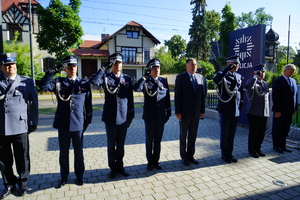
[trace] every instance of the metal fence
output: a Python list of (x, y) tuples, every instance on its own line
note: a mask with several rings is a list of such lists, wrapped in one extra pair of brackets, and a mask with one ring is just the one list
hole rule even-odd
[(206, 108), (215, 109), (216, 109), (218, 104), (218, 100), (217, 93), (208, 93), (206, 97)]

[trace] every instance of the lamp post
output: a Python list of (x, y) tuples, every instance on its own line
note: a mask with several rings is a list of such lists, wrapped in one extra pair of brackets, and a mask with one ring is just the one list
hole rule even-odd
[[(265, 57), (267, 61), (272, 67), (272, 69), (274, 69), (276, 66), (277, 60), (277, 56), (279, 41), (278, 43), (279, 37), (279, 36), (271, 27), (270, 30), (266, 33), (265, 42), (266, 40), (265, 47)], [(274, 70), (271, 71), (275, 72), (274, 71)]]

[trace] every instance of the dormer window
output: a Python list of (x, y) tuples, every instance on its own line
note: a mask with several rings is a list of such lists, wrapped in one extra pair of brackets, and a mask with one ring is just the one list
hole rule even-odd
[(127, 38), (138, 38), (139, 36), (139, 32), (137, 31), (127, 31)]

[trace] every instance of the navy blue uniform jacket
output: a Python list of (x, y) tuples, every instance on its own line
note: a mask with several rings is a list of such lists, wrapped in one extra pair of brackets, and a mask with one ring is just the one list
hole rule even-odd
[(218, 89), (220, 94), (220, 98), (225, 101), (229, 100), (230, 96), (227, 92), (225, 86), (225, 81), (228, 85), (228, 89), (231, 91), (234, 91), (234, 89), (237, 93), (232, 97), (230, 101), (226, 102), (222, 102), (221, 100), (218, 100), (218, 112), (224, 115), (231, 117), (237, 117), (241, 114), (239, 112), (242, 107), (243, 103), (243, 93), (242, 80), (242, 76), (239, 74), (235, 72), (233, 76), (231, 73), (228, 73), (228, 69), (226, 67), (224, 70), (217, 73), (213, 80), (218, 86)]
[(28, 132), (28, 125), (38, 125), (38, 101), (37, 92), (32, 79), (24, 76), (17, 75), (9, 89), (6, 79), (5, 75), (0, 75), (0, 110), (1, 108), (0, 117), (0, 135), (15, 135)]
[[(94, 85), (99, 86), (103, 86), (105, 93), (105, 101), (103, 109), (102, 120), (104, 122), (120, 125), (126, 122), (126, 123), (130, 125), (134, 116), (134, 106), (133, 97), (132, 84), (131, 77), (125, 74), (121, 74), (119, 80), (117, 78), (113, 73), (107, 73), (100, 69), (94, 74), (93, 74), (89, 81)], [(109, 93), (108, 89), (111, 91), (117, 90), (114, 94)], [(107, 80), (107, 82), (104, 81)]]
[[(171, 112), (170, 95), (169, 90), (167, 79), (160, 77), (158, 77), (159, 85), (157, 83), (154, 78), (150, 76), (146, 79), (142, 77), (142, 78), (137, 81), (133, 86), (133, 90), (137, 91), (138, 92), (143, 91), (144, 95), (144, 99), (143, 114), (142, 118), (148, 122), (154, 122), (161, 121), (165, 122), (165, 118), (166, 119), (170, 118)], [(153, 96), (149, 96), (149, 94), (153, 95), (152, 94), (157, 91), (157, 94)], [(147, 88), (148, 94), (146, 91)]]
[[(58, 102), (53, 125), (54, 128), (64, 131), (69, 131), (71, 132), (83, 130), (84, 124), (90, 124), (92, 120), (92, 96), (89, 82), (84, 79), (76, 78), (74, 86), (70, 83), (70, 79), (66, 77), (59, 77), (53, 80), (54, 74), (52, 73), (46, 72), (45, 76), (41, 80), (39, 83), (39, 86), (42, 90), (47, 91), (55, 92), (56, 96)], [(66, 101), (61, 100), (57, 92), (57, 80), (60, 84), (60, 89), (59, 93), (65, 100), (71, 95), (70, 100)]]

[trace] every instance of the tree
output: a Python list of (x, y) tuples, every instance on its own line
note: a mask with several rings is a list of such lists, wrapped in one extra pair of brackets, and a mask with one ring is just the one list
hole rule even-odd
[[(31, 75), (31, 66), (30, 49), (30, 45), (28, 44), (22, 44), (17, 42), (17, 40), (19, 36), (20, 33), (17, 31), (14, 33), (14, 37), (12, 41), (7, 41), (3, 43), (3, 46), (4, 52), (11, 52), (16, 53), (17, 69), (19, 75), (28, 76), (30, 77)], [(40, 55), (38, 55), (34, 57), (34, 72), (36, 76), (39, 71), (39, 65), (36, 61), (38, 58), (39, 60)]]
[(173, 58), (174, 59), (178, 58), (179, 57), (185, 52), (186, 48), (186, 40), (184, 39), (179, 35), (175, 35), (169, 40), (165, 40), (164, 43), (168, 48), (170, 51)]
[[(288, 47), (286, 46), (279, 45), (278, 47), (277, 62), (282, 62), (283, 60), (283, 64), (285, 62), (286, 64), (287, 59)], [(294, 59), (296, 55), (296, 54), (293, 48), (290, 47), (289, 50), (289, 57), (290, 59)]]
[(155, 57), (159, 59), (160, 59), (161, 68), (161, 72), (159, 73), (163, 74), (172, 73), (172, 71), (175, 61), (172, 57), (171, 52), (167, 50), (167, 47), (165, 46), (161, 46), (160, 48), (155, 50)]
[(189, 30), (190, 40), (187, 46), (187, 57), (193, 57), (198, 60), (202, 60), (206, 61), (209, 59), (210, 55), (211, 48), (210, 43), (213, 40), (218, 38), (217, 33), (219, 29), (220, 17), (219, 13), (212, 11), (208, 11), (207, 13), (205, 9), (206, 5), (206, 0), (192, 0), (189, 4), (196, 4), (192, 11), (193, 17), (193, 21), (191, 26)]
[(273, 18), (270, 14), (266, 14), (264, 10), (266, 8), (262, 7), (257, 9), (256, 10), (253, 14), (253, 12), (246, 13), (242, 13), (240, 17), (239, 15), (237, 18), (236, 24), (241, 28), (244, 28), (260, 24), (264, 24), (268, 26), (271, 25)]
[(73, 48), (77, 48), (82, 42), (81, 38), (83, 35), (83, 31), (80, 25), (81, 20), (79, 16), (79, 9), (81, 4), (80, 0), (70, 0), (69, 5), (63, 5), (60, 0), (51, 0), (48, 7), (44, 9), (42, 6), (38, 5), (36, 12), (38, 15), (38, 21), (41, 28), (40, 32), (37, 35), (37, 40), (39, 49), (48, 51), (49, 54), (55, 54), (58, 62), (66, 56), (71, 54), (70, 49)]
[[(220, 37), (222, 45), (222, 57), (226, 57), (228, 56), (229, 48), (229, 32), (234, 31), (235, 27), (235, 16), (233, 12), (231, 12), (231, 8), (229, 4), (226, 4), (224, 8), (222, 10), (222, 21), (220, 25)], [(223, 59), (224, 61), (226, 60), (224, 59)], [(220, 60), (222, 60), (221, 58)], [(223, 62), (222, 64), (224, 64)]]

